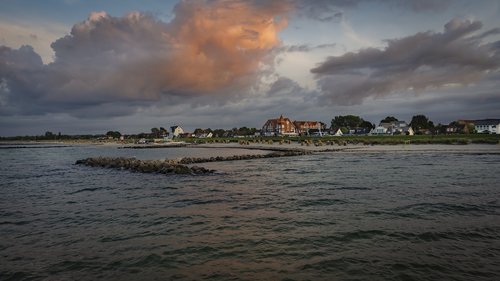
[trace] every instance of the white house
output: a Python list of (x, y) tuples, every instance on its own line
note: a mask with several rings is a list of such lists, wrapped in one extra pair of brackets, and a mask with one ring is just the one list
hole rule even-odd
[(176, 125), (177, 126), (172, 126), (171, 128), (172, 132), (172, 136), (175, 137), (179, 137), (179, 135), (184, 133), (184, 131), (181, 127)]
[(404, 135), (408, 135), (412, 136), (414, 135), (414, 131), (411, 126), (407, 126), (402, 128), (401, 129), (401, 133)]
[(481, 133), (500, 134), (500, 119), (486, 119), (482, 120), (476, 120), (474, 124), (475, 126), (475, 130), (479, 133)]
[(340, 128), (336, 129), (338, 130), (331, 131), (332, 135), (335, 136), (342, 136), (343, 134)]
[(412, 128), (404, 121), (393, 121), (391, 122), (381, 122), (378, 127), (372, 130), (371, 134), (376, 135), (392, 135), (396, 134), (409, 135), (414, 135), (414, 132)]
[(387, 130), (388, 130), (386, 127), (382, 126), (378, 126), (372, 130), (371, 133), (373, 135), (383, 135), (387, 134)]
[(211, 138), (213, 137), (213, 133), (211, 132), (205, 133), (207, 132), (203, 132), (203, 133), (196, 134), (195, 137), (198, 138)]

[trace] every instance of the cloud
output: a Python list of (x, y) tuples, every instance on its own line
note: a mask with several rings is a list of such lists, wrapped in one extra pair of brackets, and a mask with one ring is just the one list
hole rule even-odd
[(389, 0), (389, 2), (393, 2), (393, 4), (402, 6), (410, 9), (416, 12), (425, 12), (430, 11), (437, 12), (441, 12), (447, 9), (453, 1), (451, 0), (407, 0), (403, 1), (393, 0)]
[(417, 93), (434, 89), (468, 85), (479, 81), (500, 68), (500, 52), (499, 42), (483, 43), (482, 39), (489, 34), (495, 34), (496, 30), (487, 31), (478, 36), (470, 36), (482, 28), (481, 22), (465, 20), (453, 19), (444, 26), (444, 31), (440, 33), (424, 32), (398, 39), (387, 40), (387, 46), (383, 49), (367, 48), (354, 53), (350, 52), (340, 56), (328, 58), (311, 71), (317, 79), (318, 85), (322, 92), (322, 101), (332, 104), (341, 104), (346, 105), (359, 104), (368, 98), (378, 98), (397, 92)]
[(343, 14), (342, 10), (346, 8), (355, 8), (362, 0), (317, 0), (313, 1), (307, 0), (295, 0), (292, 1), (295, 8), (295, 13), (300, 16), (305, 17), (316, 20), (322, 22), (338, 21), (343, 18)]
[[(80, 116), (101, 116), (130, 114), (142, 106), (161, 101), (167, 101), (179, 103), (201, 96), (203, 101), (211, 102), (218, 97), (236, 96), (248, 90), (257, 83), (265, 70), (272, 69), (275, 54), (271, 51), (281, 43), (277, 33), (287, 25), (286, 16), (291, 7), (287, 1), (262, 2), (232, 1), (204, 1), (193, 0), (179, 2), (174, 9), (175, 17), (170, 23), (162, 22), (150, 14), (134, 12), (122, 17), (114, 17), (102, 12), (94, 12), (84, 21), (73, 26), (70, 34), (55, 41), (51, 46), (55, 53), (53, 62), (45, 66), (33, 48), (26, 46), (16, 49), (0, 47), (0, 80), (2, 85), (0, 114), (44, 114), (50, 112), (66, 112)], [(107, 110), (108, 105), (117, 104), (119, 109)]]
[(333, 48), (337, 45), (333, 43), (329, 44), (322, 44), (313, 46), (308, 44), (292, 45), (285, 45), (275, 48), (275, 51), (280, 52), (285, 52), (289, 53), (298, 52), (310, 52), (317, 49), (326, 49)]
[(6, 21), (0, 20), (0, 44), (12, 48), (19, 48), (23, 45), (30, 44), (41, 57), (45, 64), (51, 62), (54, 54), (53, 50), (50, 48), (50, 44), (55, 40), (67, 33), (67, 26), (57, 23), (50, 23), (44, 22), (32, 23), (25, 21), (21, 23), (13, 21)]
[(441, 12), (445, 10), (450, 6), (452, 2), (458, 2), (455, 0), (375, 0), (313, 0), (291, 0), (295, 8), (295, 13), (300, 16), (307, 17), (322, 22), (326, 22), (335, 21), (340, 22), (344, 16), (344, 10), (349, 9), (354, 9), (366, 3), (371, 3), (376, 2), (383, 5), (396, 8), (403, 10), (407, 10), (418, 13), (425, 12)]

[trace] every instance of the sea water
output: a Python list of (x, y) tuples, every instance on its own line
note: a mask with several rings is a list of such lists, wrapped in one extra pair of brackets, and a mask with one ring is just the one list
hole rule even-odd
[(221, 155), (265, 153), (240, 149), (180, 148), (135, 150), (101, 146), (37, 146), (0, 147), (0, 280), (498, 280), (500, 271), (500, 153), (464, 153), (454, 150), (355, 152), (328, 152), (302, 156), (199, 164), (218, 172), (201, 176), (146, 174), (73, 165), (76, 160), (93, 156), (132, 156), (143, 159), (173, 159), (185, 156), (207, 157)]

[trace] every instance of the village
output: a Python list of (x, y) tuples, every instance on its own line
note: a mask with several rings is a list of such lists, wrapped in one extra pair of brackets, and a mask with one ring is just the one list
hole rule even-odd
[(264, 121), (261, 128), (245, 127), (226, 129), (197, 128), (190, 132), (178, 124), (167, 127), (153, 127), (147, 132), (132, 134), (124, 134), (119, 131), (111, 130), (103, 134), (91, 135), (70, 135), (48, 131), (43, 135), (7, 137), (0, 137), (0, 141), (45, 141), (102, 142), (115, 142), (143, 144), (154, 143), (162, 143), (176, 141), (203, 142), (220, 139), (263, 138), (303, 138), (360, 137), (409, 136), (450, 137), (457, 136), (469, 138), (473, 137), (500, 136), (500, 119), (457, 120), (445, 125), (441, 124), (436, 125), (424, 115), (416, 115), (408, 122), (389, 115), (375, 124), (355, 115), (343, 115), (335, 116), (328, 125), (322, 121), (314, 120), (294, 120), (289, 117), (281, 115)]
[[(215, 130), (198, 128), (191, 132), (186, 131), (179, 125), (171, 126), (169, 131), (163, 128), (152, 128), (150, 133), (143, 133), (139, 135), (138, 143), (159, 142), (170, 141), (174, 139), (194, 139), (272, 137), (305, 137), (348, 136), (388, 136), (403, 135), (407, 136), (420, 135), (446, 135), (469, 134), (500, 134), (500, 119), (462, 120), (458, 120), (445, 125), (440, 124), (435, 125), (424, 115), (415, 115), (410, 122), (399, 120), (393, 116), (389, 116), (382, 120), (376, 125), (357, 116), (352, 115), (336, 116), (328, 127), (324, 122), (313, 120), (295, 120), (281, 115), (276, 118), (268, 119), (260, 129), (243, 127), (228, 130), (220, 129)], [(124, 140), (125, 136), (119, 135), (120, 139)]]

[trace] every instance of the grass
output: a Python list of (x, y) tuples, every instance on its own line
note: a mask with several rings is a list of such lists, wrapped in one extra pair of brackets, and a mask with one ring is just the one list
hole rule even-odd
[(290, 140), (292, 142), (300, 142), (310, 140), (314, 142), (320, 140), (324, 142), (344, 143), (377, 145), (411, 144), (469, 144), (473, 143), (488, 144), (500, 144), (500, 135), (476, 134), (465, 134), (463, 135), (422, 135), (408, 136), (404, 135), (392, 136), (335, 136), (313, 137), (260, 137), (238, 138), (231, 137), (225, 138), (220, 138), (200, 139), (192, 138), (178, 139), (179, 141), (183, 141), (191, 143), (237, 143), (243, 140), (247, 140), (251, 143), (259, 141), (270, 142), (277, 142)]
[[(184, 141), (190, 143), (237, 143), (241, 141), (247, 141), (250, 143), (264, 142), (265, 143), (273, 142), (278, 143), (280, 142), (285, 143), (289, 141), (294, 143), (307, 142), (332, 142), (338, 144), (343, 144), (347, 143), (354, 144), (377, 145), (412, 144), (469, 144), (473, 143), (484, 144), (500, 144), (500, 135), (494, 134), (464, 134), (460, 135), (456, 134), (454, 135), (422, 135), (408, 136), (404, 135), (388, 136), (335, 136), (313, 137), (298, 136), (290, 137), (266, 137), (256, 136), (258, 137), (237, 138), (233, 137), (200, 139), (196, 138), (188, 138), (174, 139), (177, 141)], [(67, 141), (77, 143), (81, 141), (93, 141), (88, 139), (73, 137), (69, 139), (64, 137), (55, 141)], [(10, 138), (2, 138), (2, 140), (9, 141), (25, 141), (29, 139), (12, 137)], [(127, 139), (123, 143), (128, 144), (135, 143), (138, 139), (133, 138)], [(102, 140), (101, 142), (109, 142), (109, 140)], [(110, 142), (116, 142), (115, 139)]]

